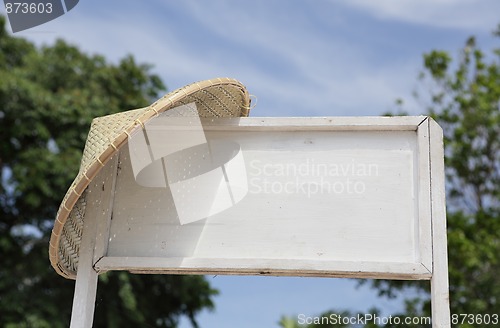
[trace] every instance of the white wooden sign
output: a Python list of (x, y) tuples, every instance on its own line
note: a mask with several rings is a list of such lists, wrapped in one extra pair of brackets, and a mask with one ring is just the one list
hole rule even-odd
[[(90, 185), (95, 202), (86, 218), (78, 273), (73, 317), (92, 314), (97, 273), (112, 270), (126, 270), (138, 273), (270, 275), (432, 280), (433, 327), (450, 327), (449, 314), (443, 150), (441, 129), (431, 118), (419, 117), (246, 118), (200, 121), (200, 125), (178, 121), (168, 128), (163, 124), (152, 125), (131, 138), (128, 143), (102, 172), (105, 182)], [(176, 131), (177, 138), (168, 135), (175, 127), (182, 132)], [(74, 327), (87, 327), (76, 323)]]

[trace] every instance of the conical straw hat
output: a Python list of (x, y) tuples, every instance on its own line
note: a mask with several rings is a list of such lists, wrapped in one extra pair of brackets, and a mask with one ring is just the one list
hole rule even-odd
[(149, 121), (160, 113), (181, 105), (195, 102), (200, 117), (234, 117), (247, 116), (250, 108), (250, 102), (249, 95), (245, 87), (237, 80), (226, 78), (219, 78), (194, 83), (174, 91), (166, 95), (147, 107), (96, 118), (92, 122), (82, 157), (79, 173), (67, 192), (59, 208), (50, 240), (49, 251), (50, 262), (54, 269), (62, 276), (71, 279), (75, 279), (79, 260), (79, 251), (83, 227), (86, 202), (86, 188), (113, 155), (128, 142), (128, 135), (139, 126)]

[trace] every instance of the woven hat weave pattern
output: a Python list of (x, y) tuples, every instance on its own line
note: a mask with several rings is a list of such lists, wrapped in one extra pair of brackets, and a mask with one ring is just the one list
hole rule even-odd
[(228, 78), (220, 78), (193, 83), (176, 90), (166, 95), (147, 107), (123, 112), (93, 119), (83, 153), (79, 172), (66, 194), (59, 208), (52, 232), (49, 247), (49, 256), (51, 264), (57, 273), (66, 278), (75, 279), (78, 266), (80, 244), (82, 236), (86, 205), (87, 187), (114, 154), (118, 152), (127, 143), (130, 133), (161, 113), (173, 108), (195, 102), (200, 117), (233, 117), (248, 116), (250, 108), (250, 99), (247, 91), (243, 84), (236, 80)]

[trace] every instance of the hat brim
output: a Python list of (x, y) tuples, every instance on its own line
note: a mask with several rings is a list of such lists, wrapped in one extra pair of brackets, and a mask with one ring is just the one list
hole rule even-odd
[(84, 150), (79, 173), (68, 190), (59, 208), (51, 235), (49, 247), (49, 257), (52, 266), (58, 274), (69, 279), (75, 279), (78, 267), (79, 251), (84, 219), (86, 189), (90, 183), (107, 164), (111, 157), (119, 151), (128, 141), (128, 137), (133, 131), (161, 113), (178, 106), (194, 102), (197, 106), (199, 117), (237, 117), (248, 116), (250, 108), (250, 98), (245, 86), (236, 80), (228, 78), (219, 78), (190, 84), (166, 95), (147, 107), (106, 116), (94, 119), (91, 126)]

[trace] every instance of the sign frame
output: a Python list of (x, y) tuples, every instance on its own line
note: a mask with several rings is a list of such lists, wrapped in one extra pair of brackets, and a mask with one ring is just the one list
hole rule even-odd
[(114, 270), (125, 270), (134, 273), (257, 275), (336, 277), (417, 280), (431, 280), (432, 327), (448, 328), (450, 323), (446, 226), (444, 158), (442, 130), (432, 118), (425, 116), (402, 116), (400, 117), (348, 117), (262, 118), (242, 118), (226, 119), (221, 121), (205, 122), (204, 128), (209, 130), (268, 131), (376, 131), (380, 132), (403, 131), (414, 131), (418, 148), (418, 163), (419, 179), (418, 198), (421, 259), (421, 263), (387, 263), (338, 261), (333, 263), (312, 260), (306, 261), (231, 259), (205, 262), (195, 261), (182, 267), (176, 266), (169, 258), (149, 257), (107, 257), (110, 237), (113, 205), (119, 171), (119, 153), (112, 158), (109, 163), (100, 173), (103, 179), (94, 179), (90, 185), (88, 203), (81, 244), (71, 322), (71, 328), (87, 328), (92, 326), (98, 273)]

